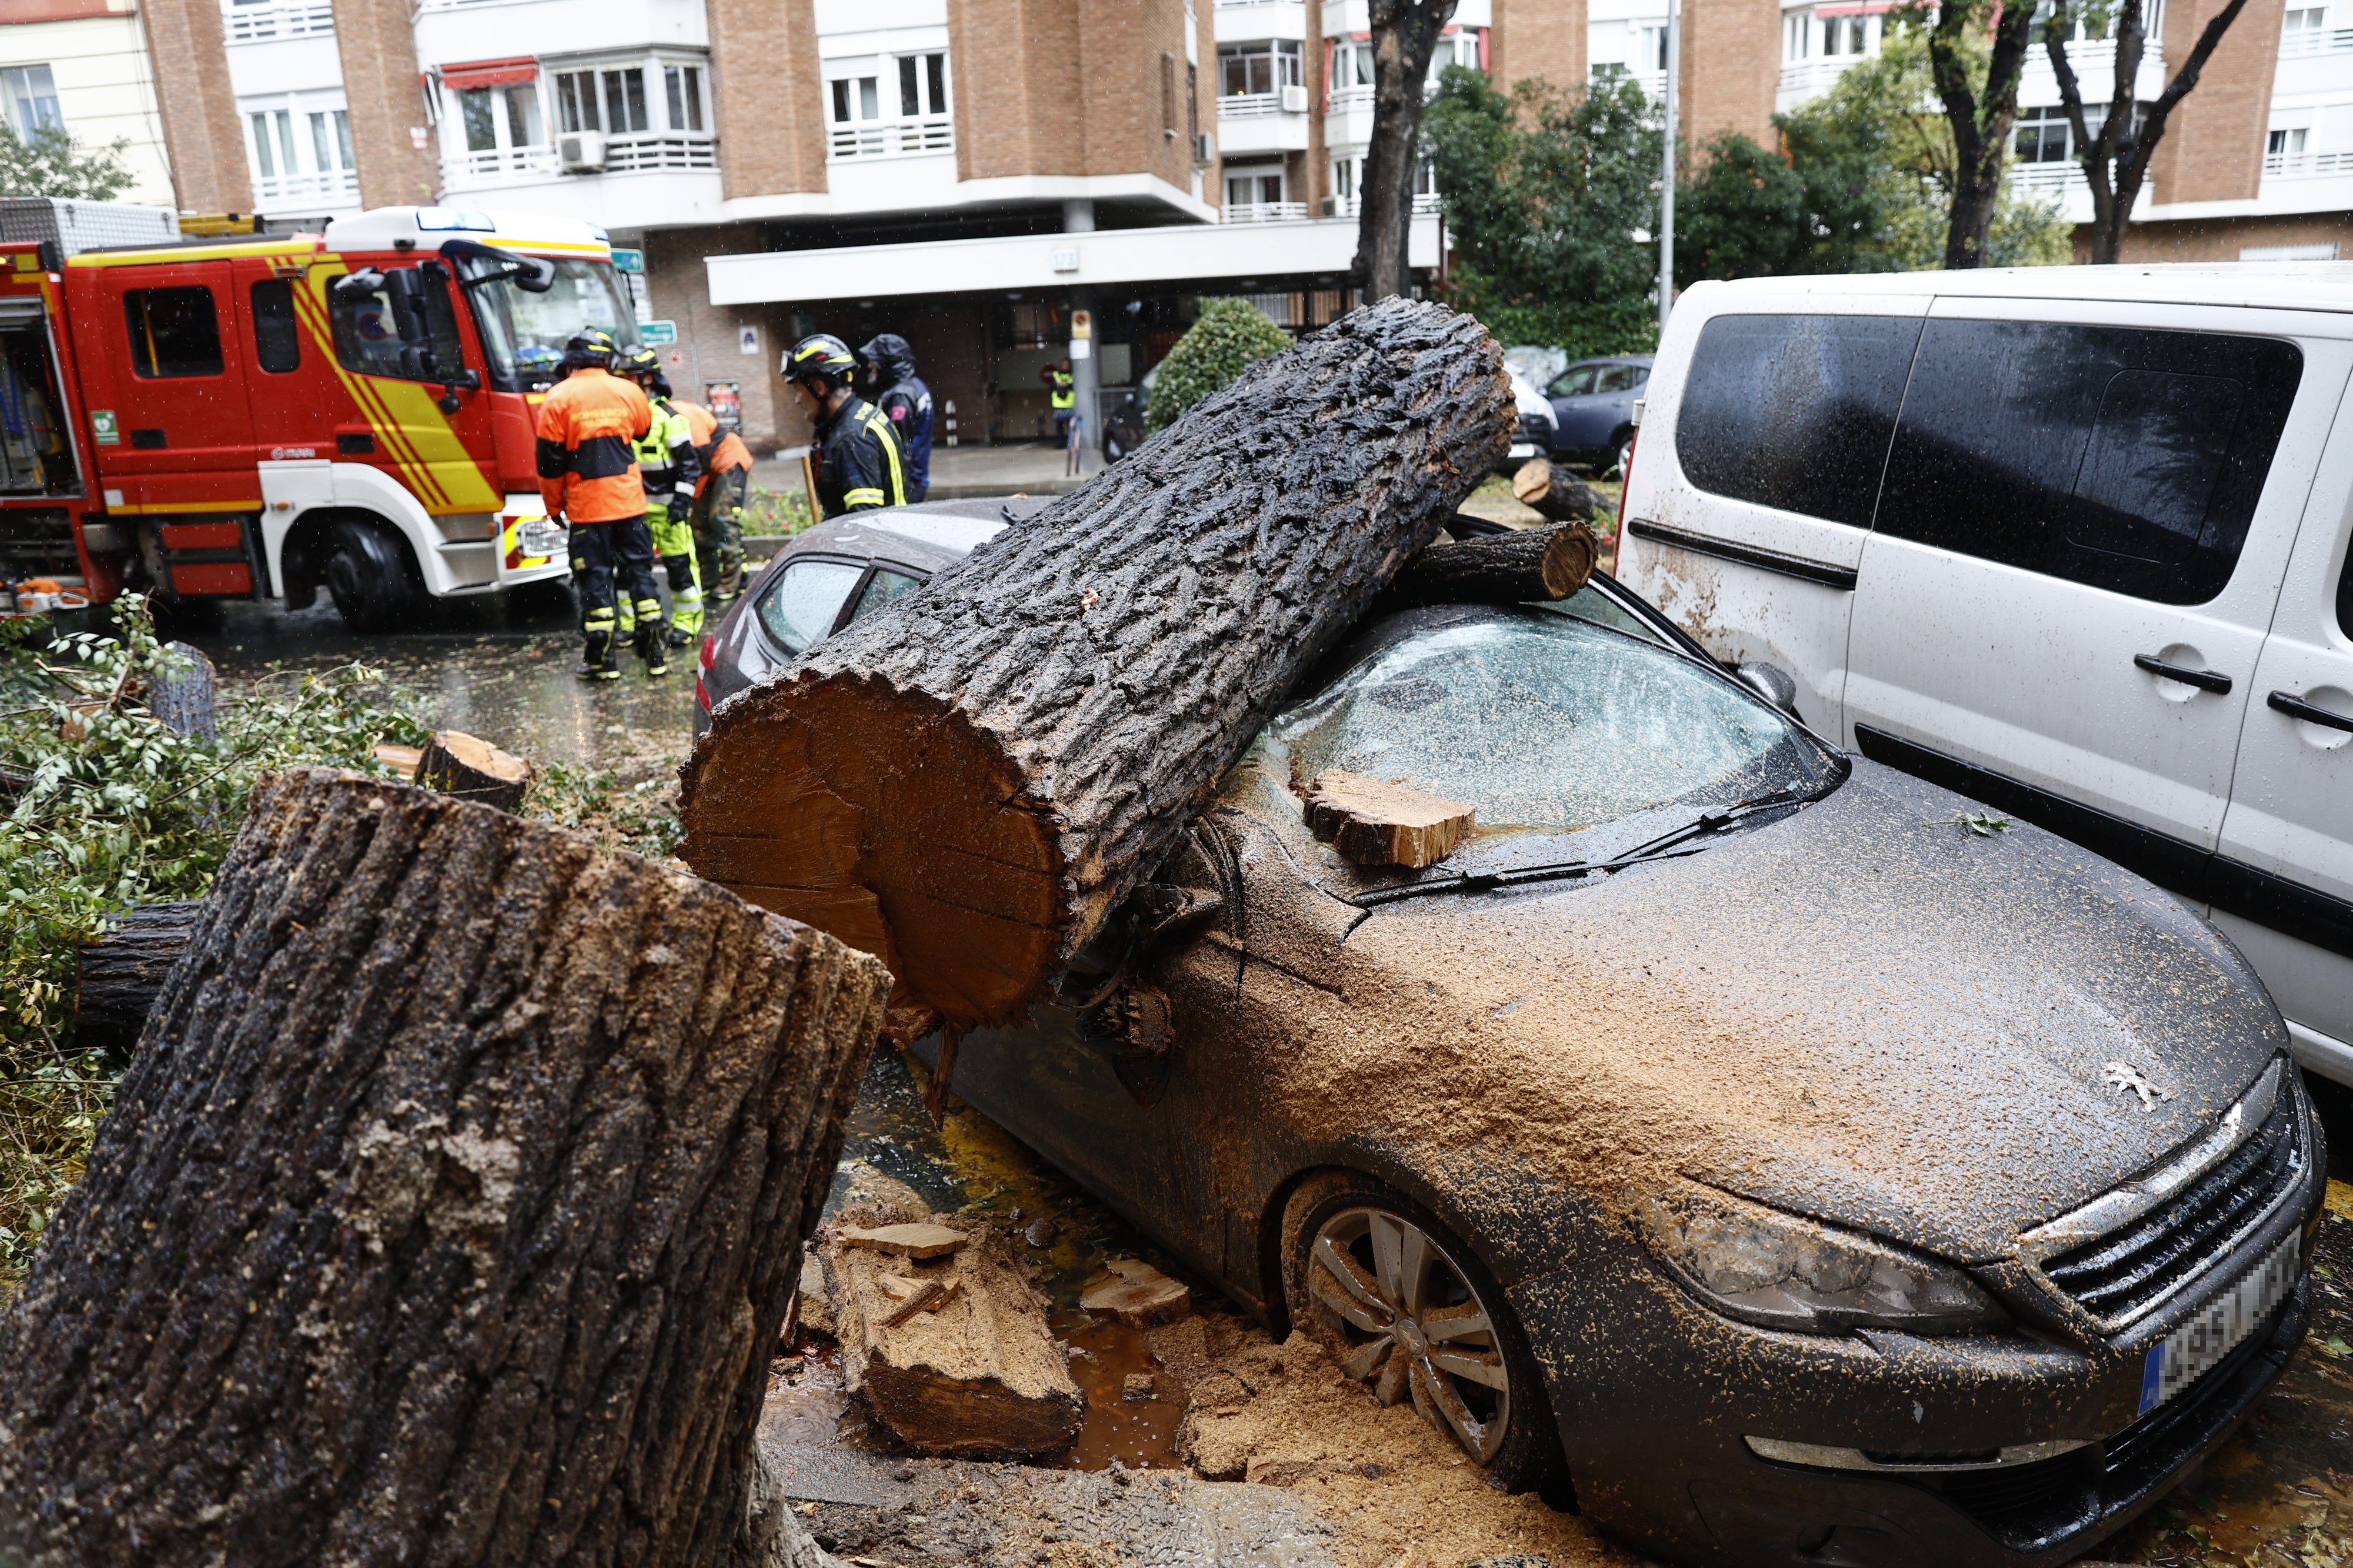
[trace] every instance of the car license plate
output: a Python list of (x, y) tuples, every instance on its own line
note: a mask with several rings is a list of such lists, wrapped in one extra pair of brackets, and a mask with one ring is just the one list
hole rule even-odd
[(2299, 1275), (2300, 1232), (2292, 1231), (2264, 1261), (2210, 1301), (2194, 1317), (2147, 1350), (2139, 1411), (2144, 1414), (2175, 1395), (2241, 1344), (2293, 1288)]

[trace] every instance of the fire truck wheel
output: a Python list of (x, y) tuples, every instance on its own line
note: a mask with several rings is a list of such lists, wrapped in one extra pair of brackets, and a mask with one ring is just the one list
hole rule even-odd
[(375, 632), (389, 630), (406, 619), (418, 597), (417, 582), (401, 544), (383, 531), (358, 521), (347, 520), (337, 522), (330, 544), (323, 574), (329, 593), (340, 615), (355, 631)]

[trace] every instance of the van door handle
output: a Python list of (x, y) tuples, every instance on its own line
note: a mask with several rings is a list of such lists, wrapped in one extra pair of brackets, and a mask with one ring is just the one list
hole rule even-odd
[(2140, 668), (2160, 678), (2219, 694), (2227, 694), (2233, 689), (2232, 677), (2211, 670), (2196, 670), (2165, 662), (2150, 655), (2135, 655), (2134, 663)]
[(2284, 691), (2274, 690), (2268, 694), (2267, 703), (2272, 709), (2295, 719), (2343, 731), (2353, 732), (2353, 719), (2317, 706)]

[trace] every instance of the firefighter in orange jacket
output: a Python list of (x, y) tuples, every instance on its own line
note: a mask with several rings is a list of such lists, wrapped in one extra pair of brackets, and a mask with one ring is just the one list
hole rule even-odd
[(564, 378), (549, 393), (538, 413), (536, 466), (547, 514), (568, 522), (571, 565), (583, 606), (584, 657), (575, 674), (588, 681), (618, 679), (616, 566), (624, 581), (618, 590), (632, 596), (636, 647), (651, 679), (669, 673), (661, 630), (661, 607), (652, 575), (652, 543), (646, 521), (647, 500), (634, 449), (651, 427), (652, 413), (643, 392), (609, 371), (617, 348), (609, 333), (589, 327), (566, 343)]
[(692, 515), (701, 573), (710, 599), (724, 604), (741, 593), (744, 580), (744, 552), (737, 513), (744, 503), (753, 460), (746, 446), (733, 431), (720, 429), (716, 416), (703, 406), (683, 399), (672, 399), (672, 405), (686, 420), (702, 468)]

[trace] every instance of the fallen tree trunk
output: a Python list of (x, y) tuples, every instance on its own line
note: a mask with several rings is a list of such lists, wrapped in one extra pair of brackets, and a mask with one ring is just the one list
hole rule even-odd
[(861, 619), (719, 710), (683, 772), (684, 858), (706, 878), (882, 957), (899, 979), (901, 1004), (937, 1010), (951, 1029), (1014, 1019), (1160, 853), (1308, 663), (1336, 638), (1504, 454), (1514, 408), (1499, 353), (1475, 321), (1436, 306), (1390, 298), (1257, 364), (1130, 458), (1001, 533), (884, 612)]
[(75, 1021), (76, 1043), (127, 1058), (171, 969), (187, 947), (204, 905), (200, 900), (137, 906), (114, 918), (100, 940), (79, 949)]
[(301, 1563), (743, 1563), (778, 1557), (779, 1511), (755, 1497), (754, 1430), (773, 1347), (886, 995), (880, 964), (691, 878), (482, 806), (324, 769), (265, 780), (78, 1185), (61, 1208), (0, 1344), (0, 1556), (37, 1568)]
[(951, 1249), (913, 1247), (893, 1250), (875, 1243), (869, 1210), (851, 1208), (828, 1231), (820, 1246), (847, 1389), (862, 1399), (897, 1436), (921, 1452), (962, 1457), (1029, 1457), (1059, 1450), (1076, 1437), (1084, 1418), (1084, 1402), (1048, 1326), (1045, 1307), (1002, 1237), (987, 1225), (934, 1215), (927, 1224), (891, 1228), (961, 1232), (961, 1242)]
[(1381, 610), (1439, 604), (1504, 604), (1567, 599), (1586, 585), (1599, 559), (1599, 540), (1580, 522), (1553, 528), (1526, 530), (1475, 537), (1426, 548), (1403, 568), (1375, 608)]
[(1513, 490), (1515, 498), (1547, 519), (1558, 522), (1598, 520), (1606, 510), (1606, 503), (1597, 492), (1568, 470), (1545, 458), (1533, 458), (1514, 473)]

